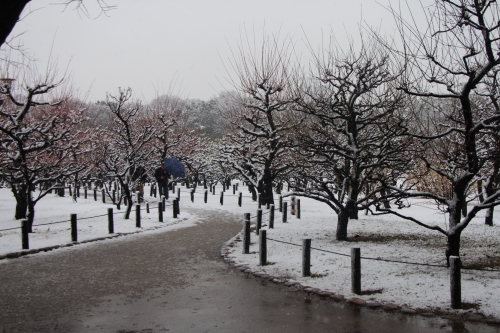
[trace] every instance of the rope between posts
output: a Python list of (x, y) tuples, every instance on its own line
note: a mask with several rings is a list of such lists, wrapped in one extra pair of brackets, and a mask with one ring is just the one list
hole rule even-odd
[[(389, 262), (406, 264), (424, 266), (430, 267), (449, 268), (446, 266), (442, 265), (430, 264), (410, 262), (394, 260), (385, 259), (379, 258), (365, 257), (361, 257), (361, 259), (365, 259), (369, 260)], [(313, 247), (310, 249), (319, 251), (338, 255), (348, 257), (352, 256), (351, 255), (322, 249)], [(292, 243), (271, 238), (266, 239), (274, 241), (281, 243), (301, 247), (302, 245)], [(478, 269), (462, 267), (463, 269), (468, 270), (486, 271), (493, 272), (500, 272), (500, 270), (488, 269)]]
[(95, 216), (90, 217), (78, 218), (78, 221), (83, 220), (94, 218), (99, 217), (107, 216), (109, 214), (105, 214), (101, 215)]
[(66, 220), (62, 221), (54, 222), (42, 224), (33, 225), (33, 227), (38, 226), (42, 226), (55, 224), (64, 223), (70, 222), (72, 220)]
[(0, 232), (13, 230), (20, 229), (22, 228), (20, 227), (16, 227), (14, 228), (4, 229), (0, 230)]

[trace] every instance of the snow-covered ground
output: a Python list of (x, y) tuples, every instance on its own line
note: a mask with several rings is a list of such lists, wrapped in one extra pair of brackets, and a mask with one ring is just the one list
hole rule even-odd
[[(276, 209), (274, 229), (267, 230), (269, 266), (258, 266), (258, 237), (252, 233), (251, 254), (242, 254), (242, 242), (236, 242), (237, 247), (229, 247), (229, 257), (235, 262), (276, 277), (281, 277), (350, 298), (355, 297), (382, 303), (391, 303), (415, 309), (431, 310), (436, 309), (449, 310), (450, 298), (448, 269), (444, 267), (432, 267), (362, 259), (362, 295), (354, 295), (351, 291), (350, 278), (350, 257), (320, 251), (312, 249), (312, 277), (301, 277), (302, 238), (311, 238), (313, 248), (349, 255), (352, 247), (361, 247), (361, 256), (366, 257), (445, 266), (445, 237), (437, 232), (427, 230), (413, 223), (390, 216), (366, 216), (361, 212), (358, 220), (350, 221), (348, 230), (349, 242), (335, 242), (336, 214), (324, 204), (305, 198), (301, 198), (301, 220), (288, 213), (288, 224), (281, 223), (281, 214)], [(70, 213), (77, 213), (79, 219), (90, 216), (105, 215), (97, 218), (78, 220), (78, 241), (107, 236), (107, 210), (111, 205), (81, 197), (75, 204), (70, 197), (61, 198), (50, 194), (37, 205), (34, 234), (30, 234), (30, 248), (71, 243), (70, 222), (35, 227), (36, 225), (69, 219)], [(208, 204), (203, 203), (203, 189), (199, 187), (195, 196), (195, 203), (190, 203), (188, 189), (181, 188), (181, 219), (172, 219), (171, 207), (167, 207), (163, 223), (158, 222), (157, 204), (154, 198), (146, 197), (150, 202), (151, 213), (142, 212), (142, 229), (152, 229), (144, 232), (161, 232), (198, 223), (199, 217), (182, 210), (189, 207), (224, 210), (235, 214), (235, 218), (243, 220), (243, 212), (256, 216), (257, 206), (249, 197), (249, 193), (243, 188), (243, 207), (237, 206), (237, 195), (233, 195), (231, 190), (225, 192), (223, 207), (219, 202), (220, 187), (216, 195), (208, 194)], [(480, 214), (464, 232), (462, 236), (461, 259), (465, 267), (475, 267), (500, 269), (500, 225), (490, 227), (483, 224), (484, 214)], [(462, 270), (462, 299), (469, 311), (477, 311), (500, 318), (500, 273), (474, 270)], [(415, 200), (407, 211), (425, 221), (446, 228), (446, 220), (430, 201)], [(0, 189), (0, 230), (19, 226), (19, 221), (13, 220), (14, 200), (8, 189)], [(20, 229), (0, 233), (0, 255), (21, 250)], [(134, 210), (130, 219), (125, 221), (122, 214), (115, 214), (115, 233), (136, 232)], [(268, 229), (269, 212), (264, 208), (264, 229)], [(500, 220), (500, 208), (495, 211), (496, 222)], [(298, 245), (287, 245), (270, 239), (280, 240)]]

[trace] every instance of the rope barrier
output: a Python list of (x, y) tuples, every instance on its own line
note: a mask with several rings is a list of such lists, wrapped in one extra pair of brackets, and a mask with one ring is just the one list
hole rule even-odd
[(4, 229), (0, 230), (0, 232), (13, 230), (20, 229), (22, 228), (20, 227), (16, 227), (14, 228)]

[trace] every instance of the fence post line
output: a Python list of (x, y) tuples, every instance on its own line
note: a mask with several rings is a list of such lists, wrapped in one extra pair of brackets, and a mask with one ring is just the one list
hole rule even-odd
[(80, 185), (78, 185), (80, 184), (76, 185), (76, 190), (75, 188), (77, 195), (77, 197), (80, 197)]
[(150, 203), (146, 203), (146, 211), (148, 215), (150, 213), (149, 204)]
[(194, 202), (194, 189), (192, 189), (190, 193), (190, 197), (193, 204)]
[(261, 195), (259, 194), (257, 195), (258, 209), (261, 209), (262, 205), (261, 207)]
[(360, 248), (351, 248), (351, 291), (355, 294), (360, 295), (361, 293), (361, 265)]
[(261, 230), (259, 236), (259, 266), (263, 266), (267, 265), (267, 245), (266, 230)]
[(237, 194), (236, 193), (236, 185), (233, 184), (232, 187), (233, 185), (233, 195)]
[(97, 189), (94, 188), (94, 201), (97, 201)]
[(24, 219), (25, 220), (21, 220), (21, 227), (22, 249), (29, 249), (29, 233), (28, 220)]
[(244, 215), (245, 219), (244, 224), (243, 246), (243, 254), (249, 254), (250, 244), (250, 213), (245, 213)]
[(72, 189), (71, 185), (72, 184), (68, 185), (69, 193), (70, 196), (72, 196)]
[(450, 266), (450, 283), (451, 305), (451, 309), (462, 309), (461, 290), (461, 259), (457, 256), (449, 256)]
[(204, 203), (207, 203), (208, 197), (208, 190), (205, 190), (204, 193)]
[(88, 190), (86, 185), (84, 188), (84, 198), (87, 199), (88, 197)]
[(242, 192), (239, 192), (238, 201), (238, 206), (241, 207), (242, 205)]
[(220, 194), (220, 204), (223, 205), (224, 197), (224, 191), (221, 191)]
[(176, 208), (177, 215), (180, 215), (180, 202), (178, 198), (177, 198), (175, 206)]
[(108, 208), (108, 233), (110, 234), (114, 233), (114, 227), (113, 212), (113, 208)]
[(105, 203), (105, 191), (106, 190), (102, 189), (102, 203)]
[(270, 207), (269, 224), (269, 228), (272, 229), (274, 228), (274, 221), (275, 209), (274, 204), (271, 204)]
[(161, 201), (159, 202), (158, 203), (158, 210), (159, 222), (163, 222), (163, 214), (164, 208)]
[(259, 235), (260, 231), (260, 230), (262, 227), (262, 209), (258, 209), (257, 212), (257, 219), (256, 234)]
[(166, 199), (165, 196), (162, 195), (161, 202), (162, 202), (163, 212), (165, 212), (166, 202), (165, 203)]
[(303, 277), (307, 277), (311, 275), (310, 269), (311, 263), (311, 239), (303, 239), (302, 242), (302, 275)]
[(282, 215), (282, 221), (283, 223), (287, 223), (287, 202), (283, 202)]
[(279, 200), (279, 212), (282, 212), (283, 210), (283, 196), (280, 195)]
[(136, 204), (135, 207), (136, 223), (136, 227), (139, 228), (141, 227), (141, 206), (140, 204)]
[(181, 187), (177, 188), (177, 201), (180, 201), (180, 188)]
[(297, 199), (297, 214), (296, 212), (297, 216), (296, 214), (297, 219), (300, 219), (301, 217), (301, 210), (300, 203), (300, 199)]
[(151, 184), (150, 187), (150, 197), (154, 196), (153, 195), (153, 184)]
[(216, 186), (214, 185), (213, 184), (212, 190), (212, 194), (215, 195), (216, 190)]
[(70, 215), (71, 219), (71, 238), (73, 242), (77, 242), (77, 214), (72, 214)]

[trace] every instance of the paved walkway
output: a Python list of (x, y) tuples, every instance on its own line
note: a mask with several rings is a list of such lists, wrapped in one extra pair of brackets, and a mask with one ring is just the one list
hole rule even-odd
[[(282, 286), (264, 282), (229, 267), (219, 258), (222, 244), (240, 231), (241, 226), (233, 215), (217, 211), (197, 211), (204, 221), (196, 226), (175, 231), (145, 235), (136, 235), (29, 256), (0, 263), (0, 326), (4, 326), (7, 333), (20, 332), (156, 332), (347, 332), (467, 332), (471, 329), (460, 325), (454, 326), (442, 319), (387, 313), (320, 299)], [(473, 332), (494, 332), (495, 327), (475, 326)]]

